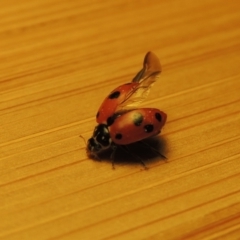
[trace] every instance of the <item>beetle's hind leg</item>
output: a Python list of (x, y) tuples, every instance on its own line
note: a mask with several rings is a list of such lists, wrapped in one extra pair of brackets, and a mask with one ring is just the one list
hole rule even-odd
[(112, 162), (112, 169), (115, 169), (115, 156), (117, 148), (121, 148), (124, 151), (129, 155), (129, 154), (131, 155), (140, 162), (145, 170), (148, 170), (148, 168), (142, 158), (132, 152), (127, 145), (115, 145), (115, 144), (111, 146), (112, 152), (110, 156), (110, 158)]
[(152, 149), (150, 150), (157, 154), (161, 157), (166, 161), (167, 161), (167, 157), (163, 155), (163, 154), (153, 147), (147, 143), (143, 141), (139, 141), (139, 143), (150, 149)]
[(148, 168), (142, 158), (141, 158), (137, 155), (135, 154), (131, 151), (130, 150), (127, 145), (121, 145), (121, 148), (126, 152), (129, 154), (130, 153), (134, 158), (138, 159), (140, 163), (141, 163), (145, 170), (148, 170)]

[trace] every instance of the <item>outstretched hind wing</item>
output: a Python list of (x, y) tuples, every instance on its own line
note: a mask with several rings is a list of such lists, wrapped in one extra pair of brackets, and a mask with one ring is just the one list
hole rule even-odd
[(125, 111), (129, 109), (135, 108), (137, 106), (143, 101), (146, 99), (150, 91), (150, 89), (153, 85), (161, 72), (161, 67), (160, 62), (158, 58), (154, 53), (150, 52), (148, 52), (145, 57), (143, 63), (143, 67), (137, 74), (133, 79), (132, 82), (138, 83), (133, 89), (133, 90), (128, 93), (122, 102), (118, 105), (117, 110), (117, 112), (121, 111)]

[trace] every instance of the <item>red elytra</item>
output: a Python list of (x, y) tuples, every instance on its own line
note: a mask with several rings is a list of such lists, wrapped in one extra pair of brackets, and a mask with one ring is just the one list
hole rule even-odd
[(157, 109), (151, 108), (141, 108), (139, 109), (130, 111), (122, 115), (115, 119), (114, 123), (110, 127), (109, 125), (109, 130), (110, 136), (113, 142), (119, 145), (125, 145), (133, 143), (155, 135), (159, 134), (161, 129), (164, 125), (167, 117), (165, 113)]
[(132, 82), (134, 83), (128, 83), (120, 86), (113, 90), (105, 100), (104, 100), (99, 109), (96, 116), (96, 120), (99, 124), (103, 123), (107, 124), (107, 119), (112, 116), (114, 115), (119, 104), (126, 99), (127, 95), (135, 89), (139, 84), (140, 83), (136, 83)]

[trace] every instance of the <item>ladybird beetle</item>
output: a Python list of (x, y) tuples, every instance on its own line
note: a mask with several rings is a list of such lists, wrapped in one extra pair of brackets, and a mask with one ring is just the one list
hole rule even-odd
[(151, 87), (158, 77), (161, 72), (161, 66), (158, 58), (153, 52), (148, 52), (145, 57), (143, 63), (143, 67), (132, 80), (132, 82), (122, 85), (113, 90), (105, 99), (101, 105), (96, 115), (96, 120), (98, 124), (95, 128), (92, 136), (87, 143), (87, 154), (91, 157), (98, 158), (98, 154), (104, 150), (111, 148), (113, 149), (112, 157), (119, 146), (124, 147), (128, 145), (159, 134), (167, 119), (167, 115), (163, 112), (154, 108), (137, 108), (137, 105), (143, 101), (147, 97)]

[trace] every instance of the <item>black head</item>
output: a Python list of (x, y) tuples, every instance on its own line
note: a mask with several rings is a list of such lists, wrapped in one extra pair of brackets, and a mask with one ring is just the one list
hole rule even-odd
[(110, 136), (109, 131), (107, 125), (103, 124), (100, 124), (94, 128), (93, 136), (88, 140), (87, 145), (87, 153), (90, 155), (96, 156), (98, 153), (110, 147), (112, 142)]

